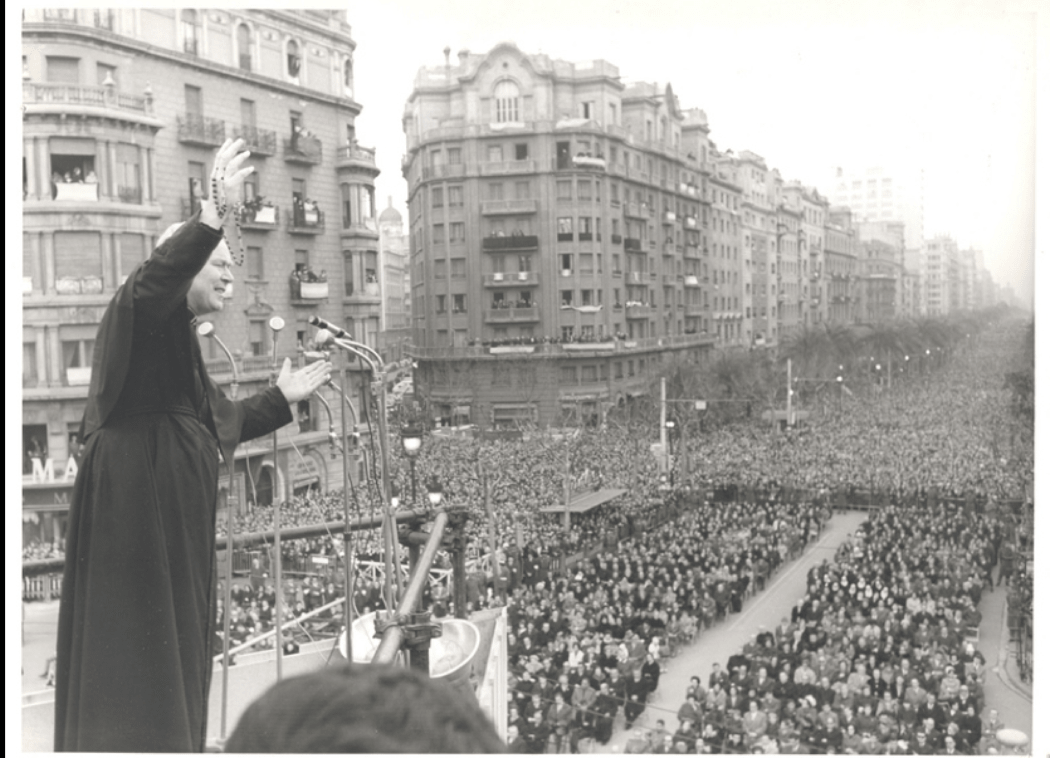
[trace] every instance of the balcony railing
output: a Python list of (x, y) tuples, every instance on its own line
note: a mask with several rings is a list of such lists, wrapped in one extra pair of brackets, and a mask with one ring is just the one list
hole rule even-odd
[(55, 201), (84, 202), (97, 202), (99, 198), (97, 182), (55, 182)]
[(482, 250), (487, 251), (532, 250), (538, 248), (538, 237), (534, 235), (512, 234), (508, 236), (493, 236), (485, 237), (482, 241)]
[(535, 161), (529, 160), (522, 160), (518, 161), (483, 162), (479, 164), (479, 173), (484, 176), (487, 175), (503, 175), (523, 173), (533, 173), (536, 169)]
[(283, 139), (284, 158), (286, 162), (313, 165), (322, 163), (322, 143), (318, 138), (311, 136), (301, 136)]
[(686, 317), (701, 317), (704, 315), (705, 307), (699, 304), (686, 304), (685, 309), (685, 313)]
[(583, 352), (626, 353), (693, 346), (713, 343), (714, 337), (703, 333), (668, 335), (670, 336), (619, 340), (608, 339), (591, 342), (553, 343), (543, 342), (521, 344), (513, 343), (506, 345), (478, 345), (454, 347), (411, 347), (408, 352), (415, 358), (430, 359), (463, 358), (507, 354), (517, 358), (523, 355), (536, 355), (546, 358), (552, 355)]
[(292, 223), (288, 230), (293, 233), (314, 234), (319, 234), (323, 232), (325, 227), (324, 214), (314, 203), (293, 203)]
[(639, 319), (648, 318), (653, 312), (652, 307), (644, 304), (627, 304), (626, 311), (626, 319)]
[(212, 147), (221, 145), (225, 140), (225, 126), (224, 121), (197, 114), (187, 114), (177, 116), (177, 136), (179, 141), (185, 144)]
[(624, 214), (628, 217), (641, 219), (647, 217), (647, 211), (643, 206), (645, 205), (634, 202), (628, 202), (624, 204)]
[(277, 206), (268, 203), (257, 207), (242, 206), (238, 211), (238, 220), (242, 227), (249, 229), (268, 230), (277, 228), (279, 221), (279, 210)]
[(572, 162), (574, 167), (582, 169), (599, 170), (605, 171), (606, 167), (606, 162), (604, 158), (581, 154), (572, 157)]
[(303, 281), (294, 275), (290, 279), (291, 296), (293, 300), (308, 301), (318, 301), (326, 299), (329, 293), (329, 283), (326, 281), (313, 282), (309, 281)]
[(514, 199), (512, 200), (490, 200), (482, 202), (482, 214), (487, 215), (528, 214), (537, 212), (539, 202), (535, 199)]
[(245, 140), (245, 148), (255, 155), (273, 156), (276, 152), (276, 133), (271, 130), (262, 129), (254, 126), (239, 125), (232, 128), (233, 136)]
[(534, 322), (538, 321), (540, 317), (539, 308), (535, 306), (528, 307), (517, 307), (490, 309), (485, 312), (485, 323)]
[(484, 276), (483, 284), (487, 287), (509, 287), (532, 286), (538, 285), (538, 273), (529, 271), (522, 271), (520, 272), (507, 272), (488, 274)]
[(423, 167), (423, 179), (440, 178), (452, 178), (465, 176), (466, 170), (466, 166), (462, 163), (454, 164), (443, 164), (435, 166)]
[(337, 160), (340, 165), (349, 164), (362, 165), (369, 168), (375, 168), (376, 164), (375, 155), (375, 149), (363, 147), (356, 144), (340, 146), (337, 155)]
[(627, 237), (623, 241), (625, 251), (636, 251), (640, 252), (642, 248), (640, 239)]
[(142, 187), (132, 187), (118, 186), (117, 190), (119, 202), (130, 204), (142, 204)]
[(152, 102), (143, 97), (136, 96), (121, 92), (112, 87), (38, 83), (23, 82), (23, 105), (44, 105), (51, 104), (91, 106), (130, 111), (146, 115), (153, 115)]
[(61, 295), (78, 294), (101, 294), (103, 291), (103, 285), (102, 278), (98, 276), (88, 276), (84, 277), (57, 277), (55, 281), (55, 289), (56, 293)]

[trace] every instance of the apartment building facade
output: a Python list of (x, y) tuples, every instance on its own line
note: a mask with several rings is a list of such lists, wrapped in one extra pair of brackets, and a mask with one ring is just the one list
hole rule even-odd
[[(408, 147), (402, 169), (408, 185), (415, 387), (439, 423), (504, 426), (590, 421), (648, 391), (655, 371), (665, 360), (700, 360), (715, 341), (704, 304), (711, 302), (709, 259), (710, 237), (703, 225), (707, 171), (701, 140), (683, 138), (686, 119), (670, 86), (623, 84), (616, 66), (601, 60), (573, 63), (525, 53), (507, 42), (483, 54), (460, 53), (456, 64), (421, 69), (402, 117)], [(692, 124), (693, 137), (707, 125)]]
[[(244, 257), (225, 310), (213, 318), (217, 333), (235, 354), (242, 396), (267, 385), (275, 359), (295, 355), (312, 331), (305, 322), (313, 314), (345, 326), (375, 345), (381, 301), (366, 285), (377, 252), (373, 186), (377, 170), (373, 151), (356, 144), (353, 124), (362, 107), (354, 99), (353, 40), (343, 12), (242, 10), (144, 9), (26, 9), (23, 20), (23, 377), (24, 501), (55, 538), (72, 481), (78, 446), (76, 437), (90, 379), (95, 333), (108, 301), (168, 225), (189, 218), (198, 208), (216, 148), (228, 137), (244, 138), (256, 169), (237, 198), (239, 234), (228, 221), (227, 234), (235, 259)], [(236, 466), (240, 508), (249, 500), (261, 504), (306, 488), (340, 484), (343, 472), (330, 457), (316, 399), (299, 405), (297, 424), (282, 431), (277, 460), (264, 441), (242, 446)], [(211, 339), (202, 344), (209, 371), (223, 385), (234, 378), (227, 359)], [(267, 320), (277, 314), (288, 323), (275, 344)], [(291, 455), (292, 441), (304, 455)]]

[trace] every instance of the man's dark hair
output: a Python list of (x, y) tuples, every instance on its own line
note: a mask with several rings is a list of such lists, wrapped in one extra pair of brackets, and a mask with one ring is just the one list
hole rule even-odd
[(247, 708), (225, 745), (225, 752), (274, 753), (505, 753), (506, 747), (477, 703), (461, 694), (446, 682), (431, 679), (414, 670), (391, 666), (350, 664), (284, 680), (276, 684)]

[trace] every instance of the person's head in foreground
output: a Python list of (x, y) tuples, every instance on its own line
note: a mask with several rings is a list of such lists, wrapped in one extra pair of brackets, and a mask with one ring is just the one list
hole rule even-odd
[(246, 709), (224, 747), (225, 752), (248, 753), (506, 753), (506, 747), (476, 702), (460, 694), (446, 682), (431, 679), (414, 670), (392, 666), (349, 664), (279, 681)]

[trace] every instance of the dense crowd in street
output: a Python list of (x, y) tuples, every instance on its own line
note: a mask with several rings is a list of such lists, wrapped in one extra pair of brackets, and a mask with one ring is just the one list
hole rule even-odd
[[(758, 420), (712, 430), (689, 442), (675, 490), (666, 486), (646, 435), (618, 427), (529, 435), (523, 440), (427, 439), (416, 463), (416, 483), (440, 480), (445, 504), (467, 506), (469, 556), (485, 557), (494, 533), (501, 571), (483, 563), (471, 567), (467, 595), (472, 609), (506, 601), (509, 612), (510, 744), (515, 752), (578, 751), (582, 740), (608, 744), (618, 712), (632, 731), (627, 752), (697, 752), (986, 753), (995, 749), (996, 711), (982, 719), (985, 664), (968, 634), (981, 621), (978, 606), (996, 564), (1007, 582), (1016, 563), (1017, 523), (998, 504), (1028, 494), (1034, 465), (1030, 432), (1010, 422), (1003, 376), (1018, 342), (1009, 330), (975, 340), (933, 373), (904, 375), (891, 387), (832, 403), (801, 427), (777, 433)], [(758, 635), (737, 655), (707, 675), (698, 671), (678, 713), (649, 713), (644, 730), (635, 727), (659, 683), (662, 667), (702, 631), (741, 609), (742, 601), (821, 532), (837, 494), (851, 489), (880, 490), (887, 500), (829, 561), (810, 572), (807, 594), (776, 630)], [(342, 534), (283, 541), (286, 617), (313, 611), (342, 596)], [(255, 553), (252, 576), (234, 583), (231, 646), (273, 627), (275, 594), (265, 555)], [(310, 493), (281, 506), (285, 528), (343, 520), (342, 493)], [(584, 514), (574, 514), (567, 533), (560, 514), (540, 510), (565, 503), (567, 471), (574, 494), (616, 487), (625, 494)], [(384, 606), (376, 577), (359, 574), (353, 600), (359, 614)], [(272, 508), (256, 508), (234, 519), (237, 533), (272, 530)], [(379, 530), (355, 533), (357, 559), (382, 560)], [(373, 514), (374, 488), (359, 482), (351, 516)], [(391, 471), (403, 494), (413, 491), (408, 461), (396, 455)], [(1031, 577), (1022, 577), (1010, 586), (1014, 608), (1031, 601)], [(438, 615), (448, 612), (448, 600), (436, 586), (426, 596)], [(52, 545), (26, 545), (24, 558), (48, 557)], [(328, 570), (314, 574), (310, 559), (327, 558)], [(320, 616), (338, 626), (339, 606)], [(730, 502), (712, 503), (714, 490)]]

